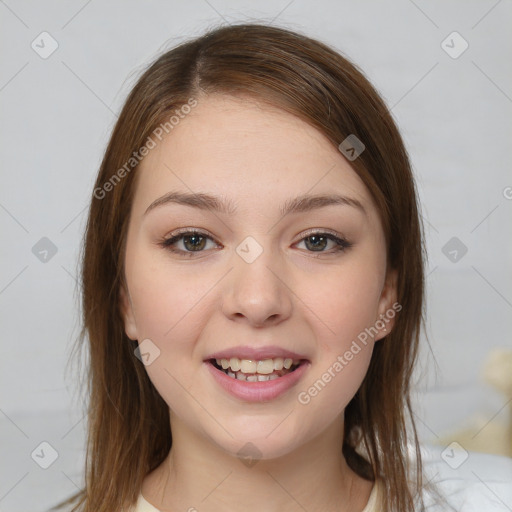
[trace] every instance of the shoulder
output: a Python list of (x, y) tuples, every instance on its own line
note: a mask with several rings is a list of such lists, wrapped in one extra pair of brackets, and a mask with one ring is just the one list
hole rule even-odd
[(445, 448), (431, 447), (422, 447), (422, 455), (426, 482), (432, 482), (440, 495), (447, 502), (443, 504), (433, 491), (425, 491), (425, 505), (428, 512), (441, 512), (453, 510), (460, 512), (510, 512), (512, 508), (512, 459), (507, 457), (466, 451), (462, 446), (454, 443)]

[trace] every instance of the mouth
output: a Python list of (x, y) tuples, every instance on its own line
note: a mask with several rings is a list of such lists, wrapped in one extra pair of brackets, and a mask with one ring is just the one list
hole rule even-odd
[(276, 345), (257, 347), (247, 345), (234, 347), (208, 354), (203, 363), (216, 384), (213, 388), (217, 389), (217, 385), (226, 393), (244, 402), (268, 402), (281, 397), (285, 397), (306, 376), (311, 365), (311, 361), (303, 354), (285, 349)]
[(258, 360), (252, 359), (241, 359), (234, 357), (228, 359), (222, 358), (214, 358), (207, 360), (212, 366), (232, 379), (240, 381), (251, 382), (262, 382), (276, 380), (297, 370), (301, 365), (306, 364), (309, 360), (277, 357)]

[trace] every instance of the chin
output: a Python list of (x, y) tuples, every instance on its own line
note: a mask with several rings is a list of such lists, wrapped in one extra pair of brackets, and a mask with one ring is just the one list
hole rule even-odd
[(296, 440), (291, 444), (289, 439), (276, 439), (272, 440), (263, 438), (256, 438), (245, 437), (235, 440), (231, 440), (220, 447), (228, 454), (239, 459), (248, 466), (254, 465), (258, 461), (267, 461), (277, 459), (287, 455), (294, 451), (297, 447)]
[[(267, 460), (276, 459), (294, 451), (301, 442), (296, 428), (291, 424), (284, 424), (292, 419), (283, 420), (287, 415), (282, 415), (278, 418), (272, 416), (265, 419), (256, 416), (246, 417), (242, 421), (223, 424), (227, 431), (222, 430), (216, 430), (215, 435), (211, 437), (212, 441), (228, 454), (241, 459), (258, 460)], [(231, 438), (228, 432), (233, 436)]]

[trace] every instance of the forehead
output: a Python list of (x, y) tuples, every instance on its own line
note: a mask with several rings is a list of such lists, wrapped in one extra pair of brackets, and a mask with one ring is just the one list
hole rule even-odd
[(156, 198), (171, 191), (194, 193), (207, 193), (228, 198), (238, 212), (259, 210), (264, 214), (269, 213), (269, 205), (275, 205), (276, 211), (285, 200), (304, 194), (326, 194), (339, 193), (358, 200), (370, 215), (376, 215), (369, 192), (364, 184), (335, 146), (315, 128), (287, 112), (252, 100), (220, 95), (208, 95), (198, 100), (198, 105), (180, 121), (144, 159), (137, 170), (137, 189), (133, 210), (144, 211)]

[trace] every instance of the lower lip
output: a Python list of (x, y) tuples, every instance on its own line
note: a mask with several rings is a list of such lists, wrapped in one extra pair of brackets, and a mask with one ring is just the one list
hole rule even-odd
[(229, 393), (237, 398), (252, 402), (270, 401), (278, 397), (290, 389), (300, 380), (307, 370), (309, 366), (309, 362), (305, 362), (299, 365), (296, 370), (274, 380), (253, 382), (242, 381), (228, 376), (223, 371), (219, 370), (212, 364), (208, 360), (205, 363), (217, 383)]

